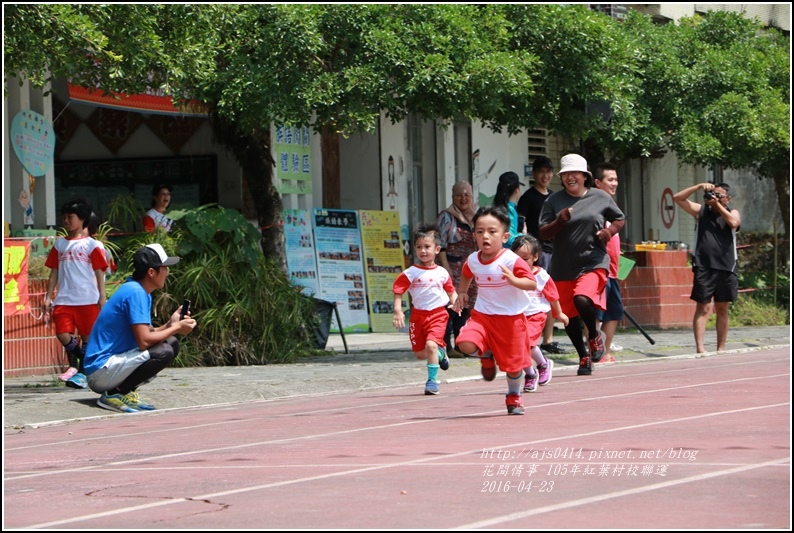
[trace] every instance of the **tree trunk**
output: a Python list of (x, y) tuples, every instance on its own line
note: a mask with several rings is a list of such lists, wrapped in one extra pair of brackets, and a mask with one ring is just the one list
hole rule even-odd
[(323, 202), (322, 207), (332, 209), (339, 209), (341, 206), (341, 193), (339, 159), (339, 136), (332, 127), (326, 126), (322, 128), (321, 137)]
[(785, 229), (785, 236), (786, 240), (790, 240), (790, 174), (788, 168), (780, 168), (775, 172), (773, 177), (778, 200), (778, 203), (783, 220)]
[(273, 183), (273, 170), (275, 163), (271, 152), (269, 131), (243, 132), (233, 123), (212, 115), (211, 122), (216, 141), (230, 149), (242, 167), (257, 214), (257, 219), (262, 236), (260, 243), (264, 255), (278, 261), (283, 271), (287, 273), (285, 241), (283, 230), (283, 202)]

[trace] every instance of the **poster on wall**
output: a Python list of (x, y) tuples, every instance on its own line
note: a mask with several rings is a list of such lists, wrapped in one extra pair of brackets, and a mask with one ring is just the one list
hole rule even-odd
[(310, 130), (305, 127), (282, 126), (275, 126), (276, 178), (275, 183), (279, 194), (310, 194), (312, 190), (311, 163)]
[(29, 312), (28, 273), (28, 261), (30, 246), (30, 242), (8, 239), (4, 239), (3, 254), (4, 284), (4, 316), (7, 316)]
[(393, 319), (393, 293), (392, 289), (394, 281), (403, 270), (403, 254), (400, 230), (400, 220), (398, 211), (380, 211), (360, 210), (364, 261), (366, 266), (366, 283), (372, 332), (394, 332)]
[(291, 283), (303, 288), (303, 293), (307, 296), (313, 296), (319, 292), (319, 287), (314, 243), (312, 233), (312, 227), (310, 214), (308, 210), (287, 209), (283, 210), (287, 266)]
[[(358, 215), (357, 211), (315, 208), (312, 214), (320, 292), (319, 298), (336, 304), (344, 332), (369, 332), (369, 324), (366, 300), (362, 247)], [(340, 332), (335, 316), (331, 328), (331, 332)]]

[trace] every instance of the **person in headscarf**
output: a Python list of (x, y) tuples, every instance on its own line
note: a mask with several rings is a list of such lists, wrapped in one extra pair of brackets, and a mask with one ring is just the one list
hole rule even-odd
[[(442, 246), (441, 251), (437, 256), (439, 264), (447, 270), (452, 277), (455, 287), (459, 286), (463, 264), (467, 257), (478, 249), (474, 236), (473, 227), (473, 217), (477, 210), (477, 206), (473, 196), (473, 192), (471, 184), (465, 181), (459, 181), (452, 186), (452, 204), (447, 208), (441, 211), (437, 220), (437, 225), (441, 233)], [(453, 348), (451, 341), (453, 334), (456, 338), (461, 328), (466, 322), (477, 298), (477, 288), (476, 283), (472, 283), (468, 291), (468, 307), (464, 308), (460, 314), (450, 311), (450, 319), (448, 323), (445, 339), (450, 357), (464, 357), (459, 351)]]

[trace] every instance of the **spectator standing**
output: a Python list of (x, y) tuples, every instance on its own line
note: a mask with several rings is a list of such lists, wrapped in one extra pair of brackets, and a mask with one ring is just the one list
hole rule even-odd
[[(547, 272), (550, 267), (550, 263), (553, 250), (553, 242), (549, 240), (541, 240), (539, 234), (539, 219), (543, 204), (552, 192), (549, 185), (553, 177), (553, 164), (551, 159), (544, 156), (536, 157), (533, 163), (533, 184), (519, 199), (517, 206), (518, 214), (526, 219), (526, 232), (540, 241), (542, 249), (537, 264)], [(552, 354), (563, 354), (567, 352), (559, 343), (554, 341), (554, 320), (550, 310), (544, 326), (540, 348), (544, 352)]]
[[(675, 202), (685, 211), (696, 219), (696, 240), (693, 252), (693, 266), (694, 280), (690, 298), (697, 303), (693, 321), (693, 327), (697, 353), (705, 352), (704, 339), (707, 320), (710, 313), (713, 298), (713, 308), (716, 313), (717, 351), (725, 350), (729, 327), (729, 305), (737, 299), (738, 294), (736, 232), (740, 229), (741, 219), (740, 213), (729, 205), (732, 198), (729, 185), (725, 183), (703, 183), (694, 185), (676, 193), (673, 197)], [(699, 190), (704, 190), (704, 203), (694, 202), (687, 198)]]
[(152, 291), (163, 288), (171, 266), (179, 263), (180, 257), (169, 257), (160, 244), (149, 244), (138, 249), (133, 256), (133, 274), (112, 296), (99, 314), (92, 334), (89, 339), (85, 356), (85, 370), (90, 388), (101, 395), (96, 404), (103, 408), (126, 413), (154, 410), (154, 406), (142, 400), (136, 388), (152, 379), (173, 361), (179, 352), (180, 344), (175, 334), (187, 335), (194, 329), (196, 322), (189, 314), (182, 319), (179, 308), (170, 317), (166, 323), (158, 327), (151, 326)]
[[(478, 249), (473, 230), (474, 226), (473, 217), (477, 210), (471, 184), (465, 181), (459, 181), (452, 186), (452, 204), (438, 215), (437, 224), (441, 237), (441, 249), (438, 255), (438, 263), (447, 270), (451, 276), (455, 287), (459, 286), (462, 267), (467, 257)], [(468, 319), (471, 310), (476, 303), (478, 289), (476, 283), (472, 283), (468, 290), (468, 305), (461, 310), (460, 314), (449, 310), (450, 317), (444, 339), (450, 357), (463, 357), (462, 353), (453, 348), (452, 338), (457, 339), (461, 329)]]
[[(618, 277), (619, 265), (621, 252), (620, 243), (620, 236), (616, 232), (607, 244), (607, 250), (610, 260), (607, 281), (605, 289), (605, 310), (597, 309), (596, 314), (601, 329), (605, 335), (605, 355), (601, 363), (614, 362), (613, 348), (613, 339), (618, 323), (623, 319), (624, 309)], [(594, 182), (596, 187), (605, 192), (614, 200), (618, 185), (617, 167), (607, 162), (602, 162), (594, 167)], [(606, 222), (607, 227), (610, 222)]]
[[(91, 206), (83, 199), (66, 201), (61, 210), (64, 228), (68, 236), (57, 238), (44, 264), (51, 269), (44, 301), (45, 312), (49, 312), (52, 305), (52, 319), (55, 324), (56, 336), (67, 352), (68, 369), (58, 377), (71, 388), (85, 388), (87, 384), (83, 368), (84, 362), (83, 350), (99, 313), (106, 301), (105, 284), (105, 271), (108, 267), (105, 249), (98, 241), (87, 235), (87, 230), (92, 211)], [(57, 287), (57, 295), (53, 298)], [(80, 340), (74, 334), (79, 334)]]
[(159, 228), (163, 228), (166, 232), (170, 231), (173, 221), (165, 215), (165, 211), (170, 205), (172, 189), (172, 185), (162, 184), (157, 184), (152, 189), (152, 193), (151, 208), (146, 213), (143, 218), (143, 226), (145, 231), (152, 232)]
[[(571, 319), (565, 329), (579, 356), (578, 375), (591, 375), (592, 363), (600, 361), (605, 353), (604, 336), (596, 326), (596, 308), (604, 309), (603, 293), (610, 261), (605, 245), (624, 226), (624, 215), (609, 195), (601, 190), (593, 188), (592, 175), (588, 169), (586, 160), (578, 154), (569, 154), (562, 157), (559, 175), (564, 189), (552, 194), (543, 205), (540, 220), (540, 234), (542, 239), (554, 239), (554, 248), (549, 273), (557, 285), (562, 310)], [(588, 331), (588, 349), (584, 346), (582, 320)], [(607, 221), (612, 223), (606, 228)]]
[(524, 224), (520, 223), (520, 218), (516, 208), (516, 204), (521, 195), (521, 187), (525, 185), (519, 181), (518, 175), (514, 171), (509, 171), (502, 174), (499, 179), (495, 196), (493, 201), (493, 205), (505, 209), (509, 216), (510, 223), (508, 239), (504, 246), (506, 248), (510, 248), (513, 242), (518, 235), (525, 232)]
[(442, 267), (436, 264), (436, 258), (441, 249), (441, 238), (437, 226), (422, 223), (415, 228), (413, 235), (416, 263), (401, 273), (394, 282), (393, 287), (394, 298), (393, 303), (394, 310), (393, 325), (400, 330), (405, 326), (405, 316), (402, 310), (402, 295), (406, 292), (410, 293), (412, 306), (409, 324), (409, 336), (416, 359), (426, 360), (428, 376), (424, 389), (425, 395), (436, 395), (439, 391), (437, 375), (439, 368), (446, 371), (449, 367), (449, 361), (445, 347), (444, 335), (449, 321), (448, 307), (454, 306), (457, 296), (450, 274)]

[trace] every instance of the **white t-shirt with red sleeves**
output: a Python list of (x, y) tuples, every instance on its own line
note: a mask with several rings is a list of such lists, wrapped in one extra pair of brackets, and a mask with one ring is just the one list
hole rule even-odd
[(44, 264), (49, 268), (58, 270), (57, 293), (52, 305), (68, 305), (73, 306), (97, 304), (99, 299), (99, 292), (95, 272), (97, 270), (105, 271), (108, 267), (107, 257), (104, 248), (100, 242), (88, 236), (73, 238), (57, 238)]
[(418, 265), (412, 265), (398, 276), (393, 285), (393, 293), (402, 295), (407, 291), (411, 296), (411, 304), (413, 308), (428, 311), (447, 306), (450, 302), (448, 294), (454, 291), (454, 286), (447, 270), (440, 266), (425, 267)]
[(530, 302), (524, 313), (529, 316), (539, 313), (548, 313), (551, 309), (550, 302), (559, 300), (559, 294), (555, 283), (546, 270), (540, 267), (533, 267), (535, 277), (538, 287), (534, 290), (527, 291)]
[(534, 280), (535, 277), (526, 261), (510, 250), (503, 248), (496, 257), (485, 263), (480, 260), (480, 252), (473, 252), (467, 259), (463, 266), (462, 275), (468, 278), (473, 278), (478, 286), (478, 298), (474, 308), (479, 312), (489, 315), (505, 315), (512, 316), (524, 313), (529, 303), (529, 297), (528, 292), (509, 284), (500, 266), (501, 265), (512, 271), (516, 277), (524, 277)]

